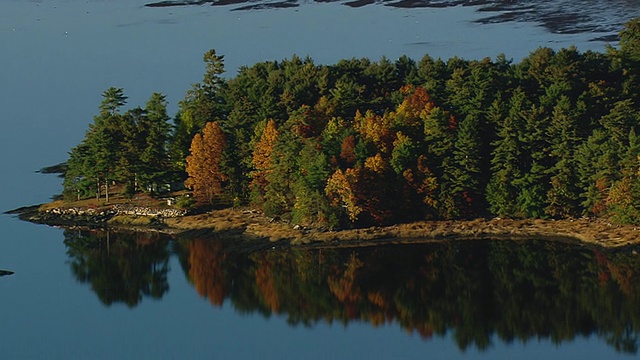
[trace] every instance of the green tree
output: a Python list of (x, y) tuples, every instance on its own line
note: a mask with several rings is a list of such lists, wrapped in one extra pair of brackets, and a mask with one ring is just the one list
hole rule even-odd
[(158, 191), (162, 183), (169, 180), (170, 169), (168, 149), (167, 147), (170, 134), (169, 116), (167, 114), (167, 103), (165, 95), (158, 93), (153, 93), (145, 106), (146, 115), (143, 119), (141, 126), (146, 133), (140, 158), (142, 165), (142, 170), (140, 174), (140, 181), (148, 186), (151, 192)]
[(548, 170), (550, 161), (548, 155), (548, 141), (545, 134), (546, 134), (549, 119), (545, 117), (542, 108), (532, 105), (530, 109), (525, 108), (520, 110), (520, 115), (524, 121), (524, 130), (520, 135), (520, 139), (523, 149), (521, 160), (522, 177), (514, 180), (513, 184), (519, 188), (519, 193), (517, 198), (518, 210), (520, 216), (538, 218), (544, 216), (544, 212), (546, 196), (548, 189)]
[(468, 115), (460, 124), (453, 150), (453, 163), (454, 168), (451, 180), (451, 191), (454, 197), (458, 211), (460, 216), (468, 218), (481, 213), (484, 206), (484, 186), (487, 186), (483, 182), (482, 165), (483, 161), (482, 152), (483, 145), (481, 140), (480, 123), (478, 118), (472, 115)]
[(212, 49), (203, 54), (203, 60), (205, 64), (205, 72), (202, 82), (193, 84), (183, 100), (179, 103), (180, 111), (174, 119), (174, 126), (172, 140), (170, 145), (173, 162), (178, 171), (184, 171), (185, 164), (184, 160), (189, 153), (189, 146), (195, 134), (202, 130), (208, 122), (218, 121), (227, 117), (228, 109), (225, 99), (226, 82), (222, 75), (225, 71), (224, 66), (224, 57)]
[[(508, 115), (497, 124), (497, 139), (494, 143), (494, 150), (492, 154), (491, 164), (492, 175), (489, 183), (487, 187), (486, 195), (490, 210), (493, 214), (503, 217), (507, 217), (516, 216), (518, 212), (516, 205), (516, 201), (518, 194), (518, 189), (513, 182), (522, 176), (521, 162), (522, 155), (522, 147), (518, 135), (522, 133), (523, 127), (519, 109), (521, 102), (524, 101), (524, 94), (520, 91), (513, 95), (512, 100), (512, 109)], [(498, 105), (494, 101), (494, 107)]]
[(291, 191), (292, 190), (295, 201), (291, 210), (292, 221), (297, 224), (308, 225), (328, 225), (332, 227), (337, 225), (336, 220), (329, 210), (329, 205), (324, 193), (324, 191), (330, 172), (329, 165), (325, 155), (318, 149), (318, 145), (314, 140), (306, 139), (299, 154), (298, 161), (299, 174), (295, 176)]
[(578, 204), (579, 194), (577, 171), (574, 154), (579, 143), (577, 117), (572, 113), (570, 99), (566, 96), (562, 96), (554, 108), (553, 115), (546, 135), (549, 140), (549, 154), (554, 163), (549, 169), (550, 175), (550, 188), (547, 192), (547, 206), (545, 210), (546, 214), (555, 218), (562, 218), (576, 216), (580, 213)]
[(421, 114), (423, 120), (424, 130), (424, 139), (426, 146), (426, 157), (429, 162), (428, 168), (432, 170), (438, 180), (438, 210), (441, 217), (450, 218), (458, 216), (458, 211), (452, 191), (454, 172), (454, 158), (453, 153), (455, 141), (455, 136), (458, 126), (456, 119), (450, 113), (439, 107), (434, 107), (430, 112)]
[(273, 216), (290, 215), (295, 202), (295, 197), (291, 187), (295, 184), (296, 177), (300, 170), (298, 164), (298, 158), (303, 145), (302, 139), (291, 131), (291, 124), (287, 123), (279, 132), (278, 140), (274, 146), (272, 158), (272, 171), (267, 174), (263, 209), (266, 215)]
[(121, 129), (121, 124), (122, 116), (119, 112), (120, 108), (126, 103), (127, 98), (124, 94), (122, 88), (117, 88), (111, 87), (102, 94), (103, 100), (99, 107), (101, 113), (94, 118), (94, 123), (90, 125), (86, 136), (87, 144), (87, 154), (91, 159), (84, 164), (90, 163), (92, 166), (91, 175), (95, 176), (98, 187), (96, 194), (97, 198), (100, 198), (100, 184), (104, 183), (105, 191), (105, 201), (109, 203), (109, 185), (115, 178), (115, 171), (123, 135)]

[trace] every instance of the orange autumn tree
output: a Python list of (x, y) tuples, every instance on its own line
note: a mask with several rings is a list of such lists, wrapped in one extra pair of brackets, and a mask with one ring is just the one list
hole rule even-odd
[(431, 112), (435, 105), (432, 101), (426, 89), (420, 86), (416, 87), (412, 85), (405, 85), (399, 90), (405, 97), (402, 103), (396, 108), (395, 121), (398, 124), (412, 127), (421, 126), (421, 117)]
[(252, 201), (259, 204), (263, 203), (263, 199), (266, 187), (268, 183), (267, 176), (272, 170), (272, 160), (274, 148), (278, 138), (277, 126), (274, 120), (270, 119), (267, 123), (265, 128), (262, 133), (260, 140), (256, 143), (253, 154), (252, 163), (255, 170), (251, 173), (252, 179), (250, 185), (252, 192)]
[(186, 187), (193, 190), (194, 197), (200, 204), (212, 204), (216, 198), (222, 194), (223, 184), (227, 177), (221, 170), (220, 165), (223, 152), (226, 146), (225, 138), (221, 128), (217, 122), (208, 122), (200, 135), (196, 134), (191, 142), (190, 154), (186, 159), (186, 171), (189, 176), (185, 183)]

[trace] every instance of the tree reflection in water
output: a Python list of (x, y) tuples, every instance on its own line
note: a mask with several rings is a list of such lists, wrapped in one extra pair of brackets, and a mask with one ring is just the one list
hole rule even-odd
[[(497, 338), (506, 343), (547, 338), (557, 344), (582, 336), (597, 336), (619, 351), (637, 353), (640, 328), (640, 258), (630, 249), (611, 251), (552, 241), (450, 241), (435, 243), (344, 249), (324, 249), (299, 247), (261, 251), (240, 251), (234, 241), (216, 239), (180, 240), (175, 242), (175, 250), (185, 273), (199, 294), (218, 307), (227, 299), (238, 312), (285, 316), (291, 325), (311, 326), (319, 322), (334, 323), (365, 322), (375, 326), (393, 323), (426, 339), (451, 332), (461, 351), (469, 348), (488, 349)], [(130, 235), (106, 241), (104, 234), (69, 232), (66, 237), (73, 272), (80, 281), (89, 283), (105, 305), (120, 301), (134, 307), (145, 294), (160, 298), (168, 289), (166, 278), (168, 255), (166, 239), (140, 241), (144, 235)]]
[(111, 233), (103, 231), (73, 230), (65, 230), (65, 242), (72, 272), (78, 281), (82, 283), (89, 283), (101, 302), (108, 306), (114, 303), (124, 303), (133, 308), (145, 297), (160, 299), (169, 289), (167, 278), (169, 267), (169, 253), (167, 249), (168, 239), (155, 233), (126, 232), (118, 233)]

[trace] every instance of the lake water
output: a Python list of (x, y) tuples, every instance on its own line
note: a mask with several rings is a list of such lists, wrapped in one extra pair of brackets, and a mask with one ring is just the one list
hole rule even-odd
[[(4, 359), (61, 358), (419, 358), (615, 358), (635, 354), (638, 335), (638, 260), (627, 254), (609, 254), (581, 248), (534, 244), (531, 259), (522, 254), (523, 244), (512, 243), (505, 249), (491, 243), (331, 252), (307, 249), (239, 255), (217, 240), (178, 241), (134, 235), (81, 234), (26, 223), (6, 214), (0, 217), (0, 268), (16, 272), (0, 278), (0, 357)], [(360, 8), (337, 3), (295, 2), (296, 7), (258, 10), (236, 10), (254, 2), (224, 6), (145, 7), (145, 0), (5, 0), (0, 3), (0, 121), (0, 211), (43, 202), (62, 189), (56, 176), (35, 174), (35, 170), (66, 160), (67, 151), (81, 140), (99, 105), (101, 92), (110, 86), (124, 87), (131, 106), (142, 105), (154, 90), (167, 94), (172, 114), (188, 87), (202, 78), (202, 53), (211, 48), (224, 55), (230, 76), (239, 66), (298, 55), (312, 57), (317, 63), (332, 63), (344, 57), (396, 58), (404, 53), (418, 61), (425, 53), (446, 59), (455, 55), (467, 58), (495, 57), (500, 52), (517, 61), (540, 46), (559, 48), (575, 44), (579, 50), (605, 50), (606, 41), (629, 18), (640, 15), (639, 7), (634, 1), (586, 2), (555, 1), (521, 2), (519, 7), (498, 0), (479, 7), (424, 1), (420, 7), (375, 2)]]

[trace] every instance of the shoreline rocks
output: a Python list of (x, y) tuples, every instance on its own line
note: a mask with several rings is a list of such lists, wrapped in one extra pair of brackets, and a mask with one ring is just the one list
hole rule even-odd
[[(39, 206), (25, 207), (6, 212), (9, 214), (17, 214), (20, 219), (26, 221), (54, 226), (72, 226), (107, 227), (110, 220), (117, 216), (143, 217), (160, 219), (181, 217), (187, 214), (187, 210), (123, 205), (118, 204), (105, 208), (84, 208), (78, 207), (60, 208), (58, 207), (49, 209), (41, 210)], [(156, 225), (161, 223), (161, 221), (155, 221)]]

